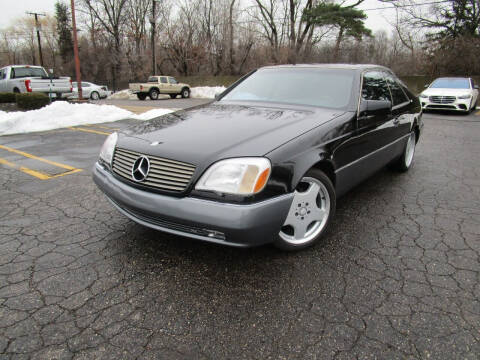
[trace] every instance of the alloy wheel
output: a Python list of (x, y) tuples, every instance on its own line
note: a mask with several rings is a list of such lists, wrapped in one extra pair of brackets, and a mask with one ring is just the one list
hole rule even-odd
[(316, 179), (311, 177), (303, 177), (295, 192), (294, 198), (285, 222), (280, 231), (279, 236), (286, 242), (293, 245), (300, 245), (311, 241), (317, 237), (326, 226), (330, 211), (330, 196), (327, 189), (323, 183)]

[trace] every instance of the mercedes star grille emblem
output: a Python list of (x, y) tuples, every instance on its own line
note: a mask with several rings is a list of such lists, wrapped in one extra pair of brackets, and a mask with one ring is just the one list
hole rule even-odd
[(132, 167), (132, 176), (133, 180), (137, 182), (141, 182), (145, 180), (149, 172), (150, 167), (150, 163), (148, 158), (144, 156), (139, 156), (135, 161)]

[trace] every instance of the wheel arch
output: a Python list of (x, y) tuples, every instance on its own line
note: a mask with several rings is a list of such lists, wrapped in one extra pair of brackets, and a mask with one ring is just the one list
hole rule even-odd
[(153, 90), (156, 90), (160, 95), (160, 91), (158, 87), (154, 86), (153, 86), (149, 89), (148, 93), (149, 93)]

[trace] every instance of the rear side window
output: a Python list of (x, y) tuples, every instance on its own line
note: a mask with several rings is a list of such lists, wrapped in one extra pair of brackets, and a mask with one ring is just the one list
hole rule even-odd
[(41, 68), (21, 67), (14, 67), (16, 68), (12, 68), (12, 78), (16, 78), (35, 77), (47, 77), (47, 75), (43, 69)]
[(161, 77), (160, 80), (160, 82), (164, 84), (164, 83), (168, 83), (167, 78), (165, 77)]
[(149, 83), (156, 83), (158, 82), (158, 78), (155, 76), (150, 76), (147, 81)]
[(394, 106), (405, 103), (409, 101), (409, 99), (402, 88), (402, 87), (391, 74), (386, 74), (386, 79), (392, 95), (393, 102), (393, 106)]
[(177, 80), (175, 78), (171, 77), (169, 77), (169, 82), (172, 84), (178, 84)]
[(362, 98), (366, 100), (384, 100), (391, 101), (389, 89), (382, 73), (378, 71), (370, 71), (365, 73), (363, 77), (362, 94)]
[(6, 71), (4, 69), (0, 69), (0, 79), (4, 79), (6, 74)]

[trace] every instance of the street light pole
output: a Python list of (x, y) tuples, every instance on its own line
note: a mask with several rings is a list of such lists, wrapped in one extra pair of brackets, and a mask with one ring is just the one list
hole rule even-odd
[(73, 37), (74, 47), (74, 52), (75, 64), (76, 76), (78, 92), (78, 99), (81, 100), (83, 99), (82, 94), (81, 74), (80, 67), (80, 62), (78, 49), (77, 32), (76, 25), (75, 12), (75, 8), (74, 1), (76, 0), (71, 0), (72, 22)]

